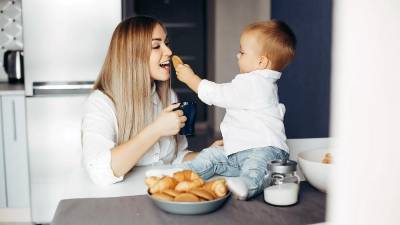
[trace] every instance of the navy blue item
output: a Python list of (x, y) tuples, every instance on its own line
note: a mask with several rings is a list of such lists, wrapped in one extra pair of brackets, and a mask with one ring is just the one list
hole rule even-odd
[(196, 118), (196, 102), (181, 102), (180, 106), (174, 109), (174, 111), (177, 110), (182, 110), (184, 114), (187, 118), (187, 122), (186, 120), (185, 125), (179, 132), (179, 134), (183, 135), (190, 136), (194, 135), (194, 126)]

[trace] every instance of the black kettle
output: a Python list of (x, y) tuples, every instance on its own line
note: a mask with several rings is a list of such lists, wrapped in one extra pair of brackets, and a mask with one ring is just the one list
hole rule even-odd
[(8, 76), (8, 81), (13, 84), (18, 83), (24, 83), (24, 77), (23, 56), (23, 51), (21, 50), (9, 50), (4, 53), (4, 59), (3, 63), (4, 69), (6, 72)]

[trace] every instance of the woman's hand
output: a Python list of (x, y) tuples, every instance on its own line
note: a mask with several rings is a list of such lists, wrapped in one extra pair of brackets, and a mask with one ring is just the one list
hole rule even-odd
[(223, 139), (219, 139), (221, 140), (217, 140), (209, 147), (219, 147), (224, 146)]
[(164, 136), (168, 136), (175, 135), (179, 132), (180, 128), (184, 127), (185, 123), (187, 119), (184, 115), (182, 110), (180, 110), (172, 111), (180, 105), (180, 103), (178, 103), (169, 106), (163, 110), (154, 122), (153, 125), (156, 126), (156, 129), (161, 137)]

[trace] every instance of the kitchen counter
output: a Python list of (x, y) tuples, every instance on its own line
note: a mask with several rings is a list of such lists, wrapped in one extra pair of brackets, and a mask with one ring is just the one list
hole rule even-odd
[[(285, 207), (277, 207), (265, 203), (262, 194), (255, 198), (249, 201), (240, 201), (230, 198), (223, 207), (215, 212), (206, 215), (188, 216), (177, 215), (166, 213), (160, 210), (144, 195), (146, 188), (142, 182), (137, 182), (137, 179), (143, 180), (143, 174), (146, 168), (138, 168), (134, 173), (125, 180), (125, 182), (104, 187), (90, 185), (88, 180), (81, 175), (75, 177), (71, 180), (70, 186), (65, 186), (64, 200), (60, 201), (53, 218), (52, 225), (85, 224), (117, 224), (121, 225), (128, 224), (132, 225), (139, 224), (200, 224), (204, 225), (215, 224), (248, 224), (268, 224), (275, 225), (286, 224), (297, 225), (325, 222), (326, 194), (320, 192), (310, 186), (308, 182), (302, 182), (299, 197), (299, 202), (293, 206)], [(75, 182), (84, 182), (79, 184)]]
[(10, 84), (6, 82), (0, 82), (0, 96), (9, 95), (24, 95), (25, 93), (25, 88), (23, 84)]

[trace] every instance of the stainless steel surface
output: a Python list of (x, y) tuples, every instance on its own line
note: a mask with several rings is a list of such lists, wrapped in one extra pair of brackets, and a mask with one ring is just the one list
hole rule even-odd
[(33, 223), (50, 223), (58, 203), (62, 197), (64, 188), (67, 184), (67, 178), (74, 169), (81, 168), (81, 123), (85, 101), (94, 81), (97, 77), (102, 66), (113, 31), (121, 20), (121, 1), (113, 0), (22, 0), (22, 9), (24, 29), (24, 61), (27, 126), (29, 149), (29, 160), (31, 184), (31, 214)]
[(31, 212), (33, 221), (39, 223), (49, 223), (53, 215), (58, 203), (62, 196), (63, 192), (63, 188), (66, 184), (68, 175), (77, 168), (81, 168), (81, 144), (80, 133), (83, 108), (83, 104), (87, 97), (86, 95), (78, 95), (74, 96), (58, 96), (26, 97), (27, 125), (27, 130), (29, 146), (29, 160), (31, 184)]
[(297, 167), (297, 162), (296, 162), (292, 160), (273, 160), (268, 163), (267, 166), (268, 171), (274, 173), (283, 173), (281, 174), (291, 173), (295, 171), (296, 171)]
[(226, 201), (229, 197), (230, 197), (231, 193), (230, 191), (228, 194), (221, 198), (214, 200), (210, 201), (196, 202), (180, 202), (166, 201), (154, 198), (150, 195), (148, 194), (149, 197), (155, 205), (164, 211), (175, 214), (189, 215), (193, 215), (210, 213), (220, 208)]
[(87, 81), (75, 82), (71, 81), (73, 82), (34, 82), (33, 85), (33, 95), (42, 95), (63, 94), (86, 94), (90, 92), (92, 90), (94, 82), (92, 81)]
[(24, 32), (25, 82), (26, 94), (29, 96), (33, 95), (33, 82), (70, 81), (94, 81), (100, 70), (111, 38), (112, 32), (121, 19), (121, 1), (109, 0), (87, 0), (83, 1), (77, 0), (22, 0)]

